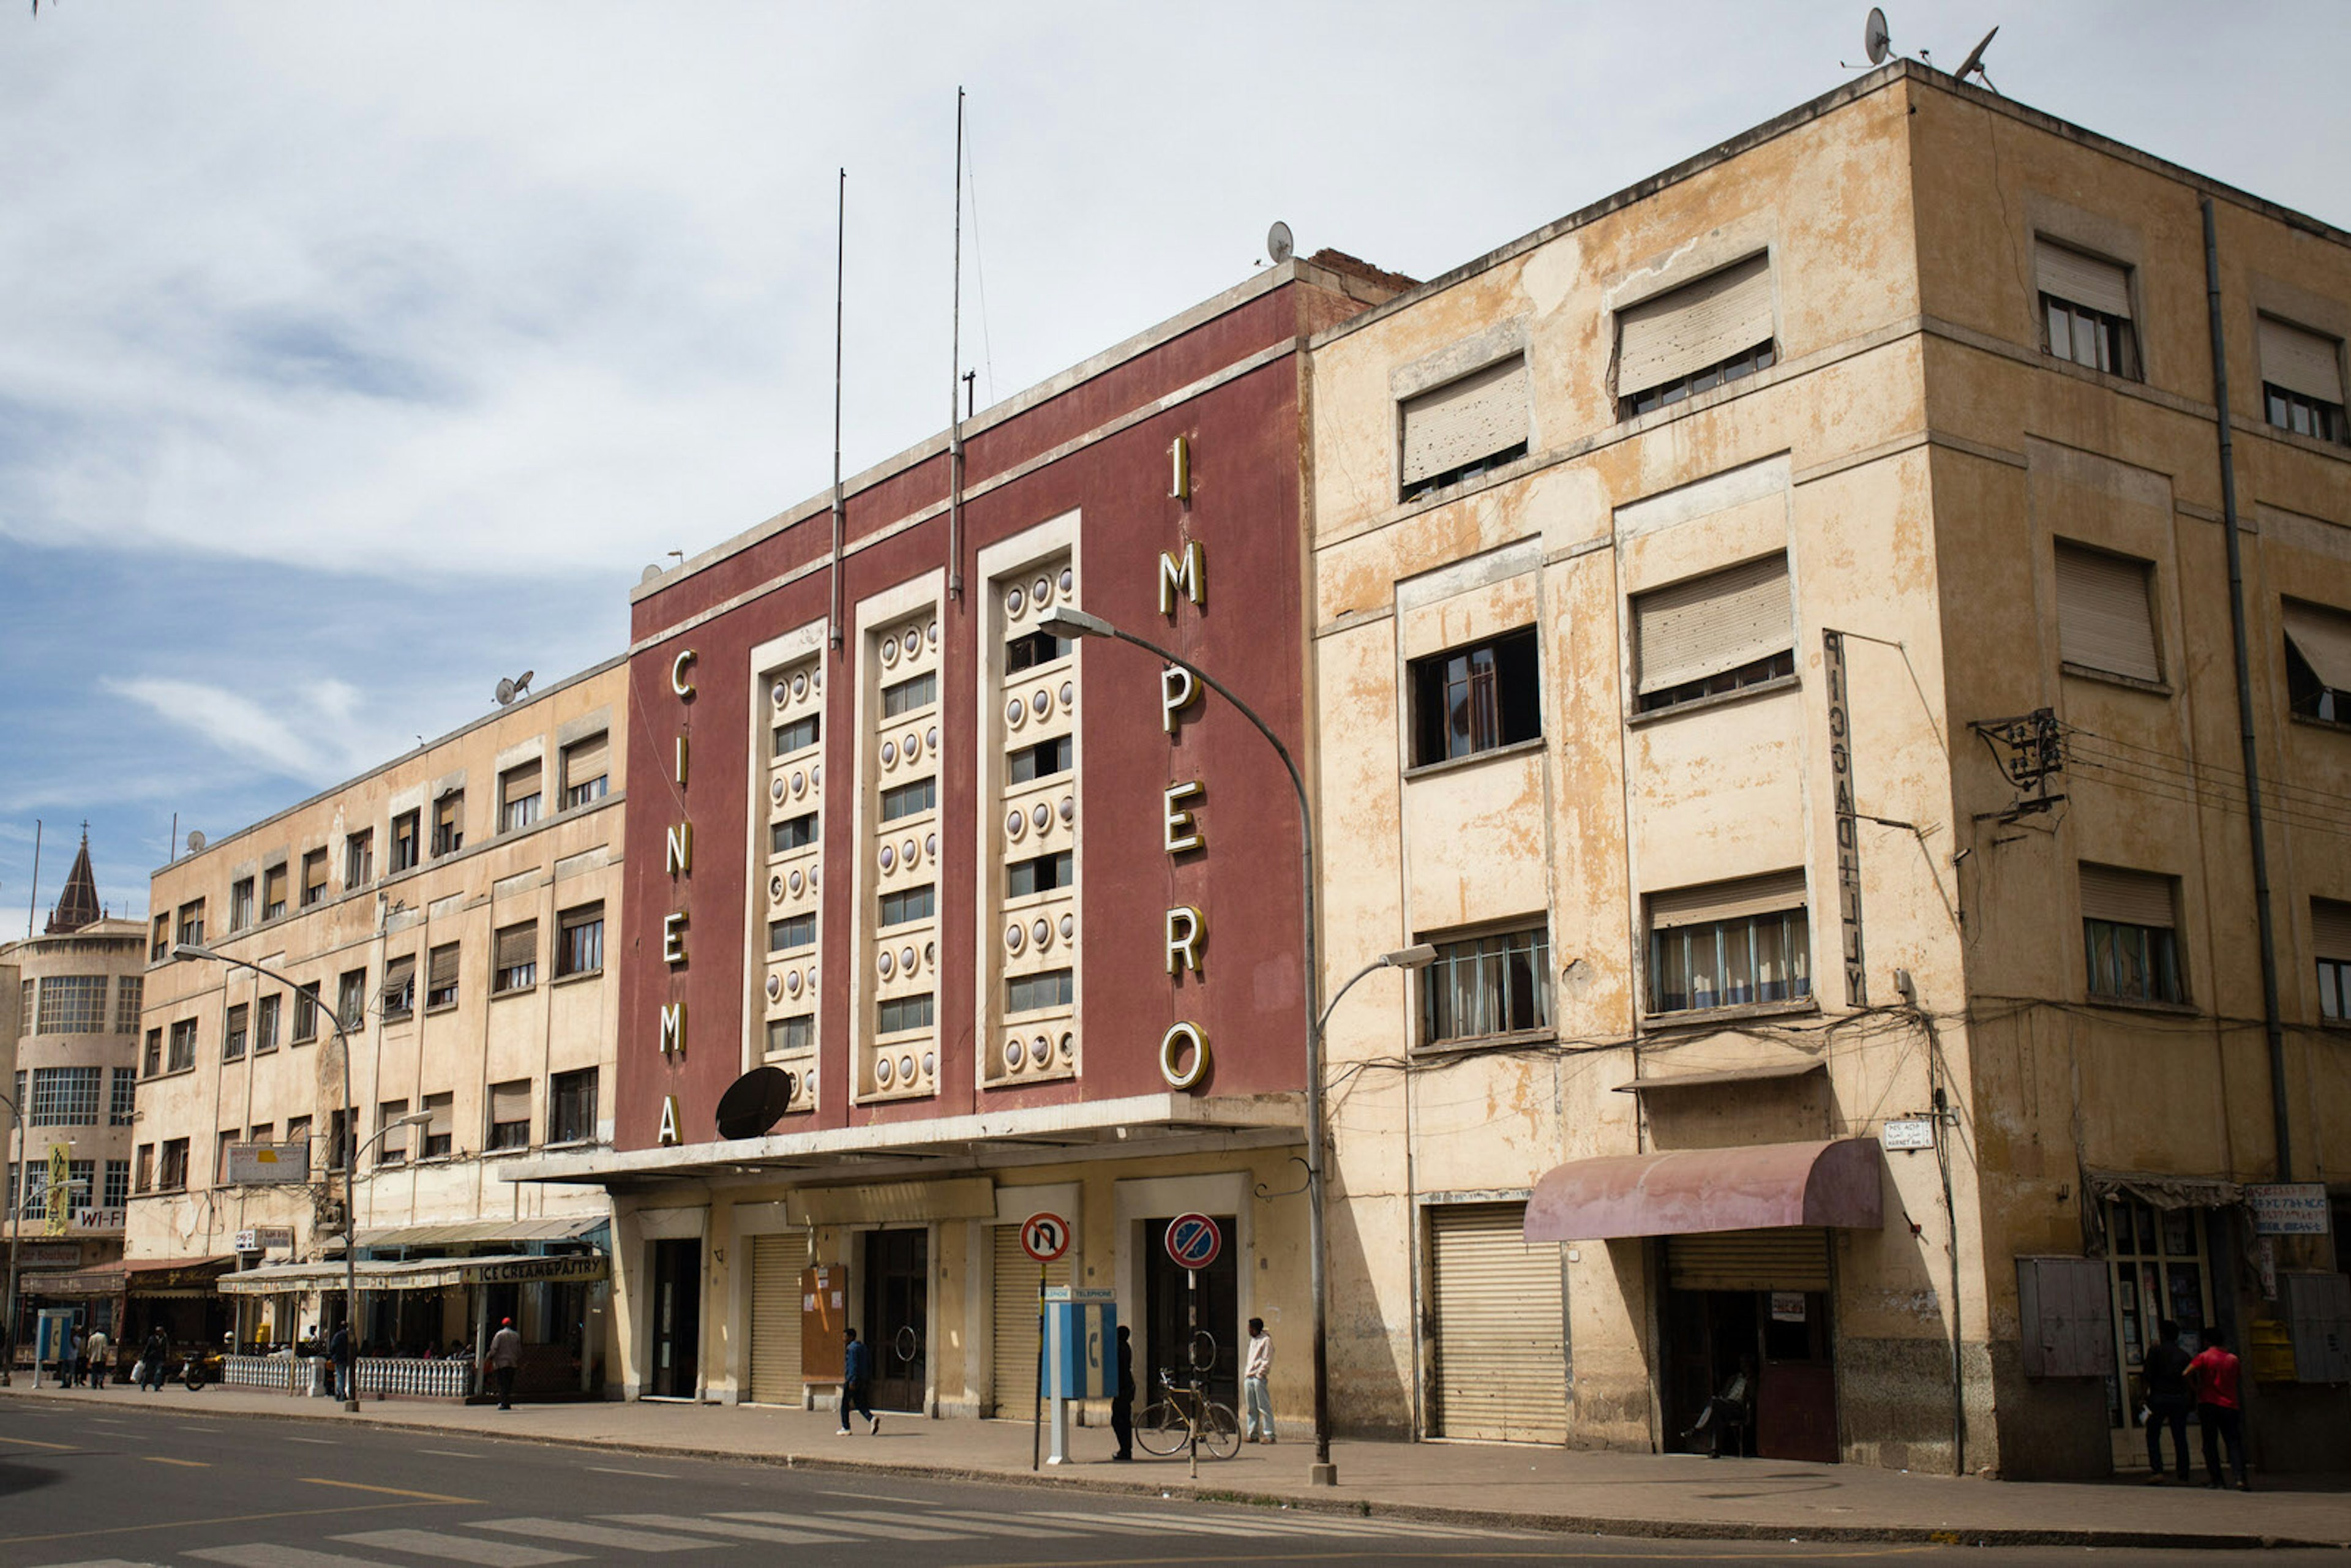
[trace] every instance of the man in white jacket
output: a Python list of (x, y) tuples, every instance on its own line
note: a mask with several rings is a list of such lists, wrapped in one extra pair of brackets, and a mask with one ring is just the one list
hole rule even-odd
[(1269, 1382), (1273, 1355), (1273, 1343), (1260, 1318), (1251, 1318), (1249, 1322), (1249, 1340), (1244, 1375), (1245, 1406), (1244, 1431), (1246, 1441), (1271, 1444), (1276, 1442), (1269, 1388)]

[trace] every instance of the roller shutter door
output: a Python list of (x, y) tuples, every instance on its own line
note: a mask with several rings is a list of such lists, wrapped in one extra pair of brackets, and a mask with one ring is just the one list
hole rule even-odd
[(750, 1333), (750, 1400), (758, 1404), (798, 1406), (802, 1400), (801, 1364), (802, 1273), (808, 1263), (808, 1241), (801, 1232), (751, 1237), (752, 1288)]
[[(1039, 1265), (1021, 1249), (1019, 1225), (1000, 1225), (993, 1228), (994, 1299), (993, 1413), (1001, 1418), (1033, 1419), (1040, 1345), (1037, 1319)], [(1068, 1255), (1045, 1269), (1047, 1282), (1061, 1286), (1071, 1282)]]
[(1566, 1366), (1561, 1250), (1554, 1243), (1528, 1244), (1522, 1239), (1523, 1205), (1441, 1207), (1431, 1210), (1430, 1297), (1434, 1307), (1432, 1428), (1438, 1437), (1563, 1444), (1567, 1436)]
[(1814, 1227), (1673, 1236), (1667, 1242), (1667, 1281), (1674, 1290), (1746, 1291), (1825, 1291), (1830, 1289), (1827, 1231)]

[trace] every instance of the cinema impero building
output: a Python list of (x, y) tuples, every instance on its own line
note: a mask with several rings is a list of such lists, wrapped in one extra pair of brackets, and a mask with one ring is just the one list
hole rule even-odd
[[(1074, 646), (1040, 625), (1053, 606), (1080, 606), (1210, 671), (1297, 747), (1303, 733), (1301, 346), (1309, 335), (1393, 293), (1400, 282), (1332, 254), (1282, 265), (966, 423), (938, 436), (646, 582), (633, 595), (628, 773), (640, 805), (628, 822), (613, 1146), (509, 1163), (510, 1177), (601, 1183), (612, 1195), (621, 1381), (628, 1396), (797, 1404), (820, 1396), (845, 1322), (877, 1348), (876, 1407), (942, 1416), (1030, 1413), (1040, 1270), (1019, 1249), (1019, 1224), (1040, 1211), (1065, 1216), (1077, 1237), (1052, 1280), (1115, 1291), (1144, 1368), (1178, 1363), (1186, 1339), (1186, 1283), (1159, 1244), (1167, 1219), (1199, 1210), (1225, 1228), (1224, 1253), (1200, 1278), (1199, 1318), (1221, 1348), (1213, 1379), (1232, 1397), (1243, 1322), (1257, 1314), (1297, 1348), (1276, 1366), (1275, 1404), (1301, 1417), (1310, 1401), (1298, 820), (1280, 760), (1238, 713), (1147, 652), (1113, 641)], [(716, 1124), (722, 1094), (765, 1067), (790, 1074), (790, 1094), (730, 1139)]]

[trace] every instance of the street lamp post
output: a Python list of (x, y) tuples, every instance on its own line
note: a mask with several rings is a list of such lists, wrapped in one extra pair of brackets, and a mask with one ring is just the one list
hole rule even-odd
[[(349, 1333), (356, 1328), (355, 1207), (356, 1150), (351, 1148), (357, 1110), (351, 1100), (350, 1042), (338, 1008), (326, 1009), (342, 1063), (342, 1143), (345, 1146), (344, 1249), (346, 1263), (345, 1309)], [(195, 961), (207, 960), (246, 969), (287, 987), (300, 998), (304, 985), (249, 960), (227, 955), (196, 944), (180, 942), (172, 948), (173, 959)], [(356, 1381), (342, 1406), (348, 1412), (358, 1413)], [(310, 998), (313, 1009), (324, 1009), (323, 998)]]
[[(1130, 643), (1186, 671), (1235, 708), (1261, 736), (1283, 764), (1296, 794), (1300, 816), (1304, 1020), (1307, 1036), (1307, 1177), (1310, 1241), (1311, 1340), (1314, 1455), (1310, 1479), (1314, 1485), (1336, 1485), (1336, 1469), (1331, 1458), (1328, 1396), (1324, 1145), (1322, 1041), (1328, 1013), (1320, 1008), (1320, 976), (1317, 956), (1312, 817), (1309, 796), (1299, 768), (1282, 741), (1252, 708), (1207, 671), (1176, 653), (1126, 632), (1096, 616), (1063, 604), (1051, 607), (1040, 621), (1042, 628), (1060, 636), (1105, 638)], [(1390, 967), (1418, 967), (1434, 959), (1434, 948), (1413, 948), (1383, 956), (1341, 987), (1340, 995), (1373, 970)]]
[(18, 1292), (18, 1261), (21, 1235), (21, 1213), (25, 1197), (26, 1153), (24, 1137), (22, 1109), (12, 1097), (0, 1093), (0, 1100), (8, 1105), (14, 1124), (15, 1169), (10, 1191), (9, 1239), (6, 1287), (7, 1319), (4, 1351), (0, 1355), (0, 1386), (12, 1386), (14, 1357), (20, 1311)]

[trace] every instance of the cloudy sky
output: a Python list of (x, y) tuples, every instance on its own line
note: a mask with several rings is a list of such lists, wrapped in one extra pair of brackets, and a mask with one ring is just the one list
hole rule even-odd
[[(29, 894), (35, 819), (45, 822), (44, 910), (88, 817), (104, 898), (136, 915), (173, 831), (228, 831), (485, 712), (500, 674), (567, 674), (622, 648), (627, 589), (645, 564), (707, 547), (829, 483), (835, 169), (850, 168), (845, 463), (853, 472), (937, 430), (946, 399), (955, 89), (970, 89), (965, 347), (985, 404), (1248, 277), (1270, 222), (1417, 277), (1441, 271), (1832, 87), (1859, 57), (1864, 4), (1482, 5), (260, 5), (8, 0), (0, 21), (0, 935), (14, 935)], [(2336, 73), (2351, 53), (2351, 5), (1895, 3), (1895, 44), (1949, 67), (1996, 21), (1991, 78), (2006, 94), (2349, 227), (2351, 110)]]

